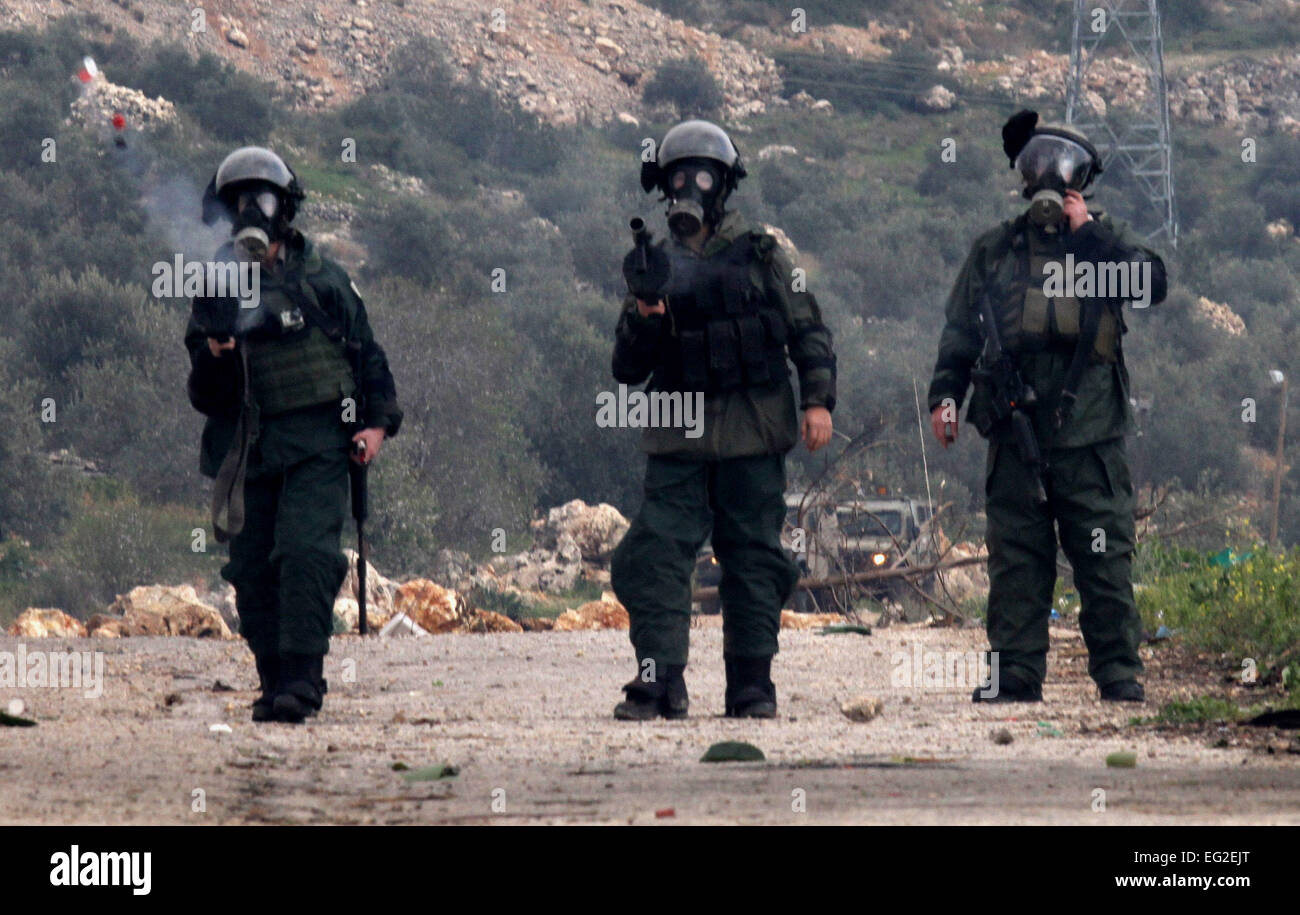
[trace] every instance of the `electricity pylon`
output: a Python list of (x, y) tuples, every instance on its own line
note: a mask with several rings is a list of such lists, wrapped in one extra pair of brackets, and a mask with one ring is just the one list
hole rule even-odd
[[(1066, 122), (1083, 129), (1101, 152), (1105, 168), (1118, 161), (1124, 164), (1145, 193), (1159, 225), (1145, 236), (1154, 243), (1176, 247), (1178, 232), (1173, 181), (1169, 113), (1158, 0), (1075, 0), (1071, 54), (1066, 96)], [(1133, 60), (1147, 72), (1148, 93), (1141, 104), (1129, 110), (1119, 110), (1099, 91), (1106, 108), (1101, 112), (1089, 101), (1086, 83), (1089, 69), (1101, 54), (1108, 51), (1122, 59)]]

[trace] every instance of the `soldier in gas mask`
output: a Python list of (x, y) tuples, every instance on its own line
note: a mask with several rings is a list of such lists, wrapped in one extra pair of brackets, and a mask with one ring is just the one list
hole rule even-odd
[[(1040, 701), (1046, 666), (1058, 542), (1070, 563), (1081, 602), (1080, 625), (1090, 656), (1089, 671), (1105, 701), (1141, 701), (1140, 623), (1130, 583), (1134, 542), (1134, 499), (1123, 439), (1132, 429), (1128, 375), (1121, 346), (1126, 302), (1158, 303), (1166, 296), (1167, 280), (1162, 260), (1120, 221), (1088, 208), (1082, 193), (1102, 170), (1097, 152), (1085, 136), (1070, 127), (1039, 125), (1036, 112), (1022, 110), (1003, 126), (1004, 151), (1022, 179), (1029, 209), (978, 238), (951, 291), (928, 399), (935, 436), (945, 448), (957, 438), (957, 411), (975, 379), (967, 420), (989, 438), (986, 479), (990, 588), (986, 631), (998, 664), (998, 689), (975, 689), (975, 701)], [(995, 396), (984, 370), (990, 335), (981, 317), (986, 299), (1003, 349), (1011, 354), (1025, 384), (1036, 394), (1037, 404), (1016, 404), (1027, 411), (1046, 470), (1027, 462), (1006, 421), (993, 419)], [(1095, 266), (1093, 277), (1125, 275), (1146, 280), (1144, 289), (1058, 288), (1049, 279), (1063, 276), (1069, 263)]]
[(346, 273), (291, 225), (304, 193), (293, 171), (271, 150), (246, 146), (226, 156), (203, 195), (204, 221), (229, 220), (232, 238), (216, 255), (215, 261), (250, 264), (259, 271), (260, 296), (255, 302), (210, 294), (195, 297), (185, 339), (192, 366), (188, 387), (191, 403), (208, 417), (201, 442), (201, 472), (216, 479), (212, 519), (218, 541), (230, 542), (230, 559), (221, 573), (235, 588), (241, 631), (254, 655), (262, 692), (253, 706), (253, 720), (298, 722), (320, 710), (326, 688), (322, 667), (332, 629), (332, 607), (348, 567), (339, 547), (349, 488), (348, 461), (373, 462), (386, 438), (397, 434), (402, 415), (384, 351), (374, 339), (360, 295)]
[[(638, 668), (614, 714), (619, 719), (678, 718), (687, 715), (688, 699), (684, 675), (688, 654), (692, 574), (698, 550), (709, 536), (720, 564), (727, 716), (774, 717), (777, 693), (771, 679), (771, 661), (777, 651), (780, 613), (797, 580), (797, 569), (778, 540), (784, 517), (785, 455), (801, 437), (796, 403), (803, 409), (802, 436), (810, 451), (825, 446), (831, 439), (836, 378), (832, 339), (813, 296), (795, 281), (793, 265), (771, 236), (724, 206), (745, 171), (733, 142), (715, 123), (689, 120), (670, 129), (640, 177), (644, 191), (664, 194), (671, 240), (658, 246), (639, 245), (624, 265), (630, 288), (616, 330), (613, 375), (628, 386), (648, 381), (647, 391), (703, 397), (703, 424), (695, 438), (681, 427), (645, 428), (641, 447), (648, 453), (643, 505), (612, 559), (612, 588), (629, 613)], [(796, 402), (787, 359), (798, 368), (800, 399)]]

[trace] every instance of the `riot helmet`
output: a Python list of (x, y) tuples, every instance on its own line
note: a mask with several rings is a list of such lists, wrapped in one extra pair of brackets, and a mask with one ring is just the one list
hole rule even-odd
[(726, 132), (710, 121), (690, 120), (676, 125), (667, 132), (659, 145), (655, 160), (642, 164), (641, 183), (646, 193), (658, 188), (669, 203), (667, 214), (670, 229), (678, 236), (694, 235), (705, 222), (718, 225), (724, 212), (724, 202), (746, 172), (736, 147)]
[(280, 157), (268, 149), (250, 146), (238, 149), (228, 155), (219, 166), (203, 195), (203, 221), (209, 225), (224, 217), (232, 223), (232, 234), (236, 249), (253, 261), (262, 259), (272, 242), (287, 236), (289, 227), (305, 194), (295, 174)]

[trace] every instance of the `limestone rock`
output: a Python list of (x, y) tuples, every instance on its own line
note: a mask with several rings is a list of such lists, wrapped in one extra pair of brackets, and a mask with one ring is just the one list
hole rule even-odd
[(504, 615), (493, 611), (475, 610), (471, 616), (463, 625), (459, 631), (474, 633), (501, 632), (523, 632), (524, 628), (517, 622)]
[[(392, 617), (394, 611), (394, 595), (398, 586), (378, 572), (373, 565), (367, 562), (367, 579), (366, 586), (368, 626), (379, 629)], [(348, 562), (348, 571), (335, 602), (335, 613), (340, 616), (340, 608), (344, 611), (343, 615), (351, 621), (348, 631), (355, 631), (359, 623), (357, 563), (359, 554), (354, 550), (344, 548), (343, 552)], [(340, 604), (345, 601), (351, 601), (352, 609)]]
[(627, 629), (630, 625), (629, 617), (625, 608), (615, 600), (601, 600), (588, 602), (575, 609), (567, 610), (556, 618), (552, 627), (554, 631), (569, 631), (607, 629)]
[(51, 608), (27, 608), (8, 629), (8, 635), (27, 638), (86, 637), (88, 628), (80, 621), (59, 609)]
[(498, 577), (499, 586), (511, 586), (527, 591), (560, 592), (573, 589), (582, 571), (582, 553), (573, 538), (566, 534), (560, 534), (555, 549), (538, 548), (510, 556), (497, 557), (491, 561), (491, 567)]
[(917, 104), (922, 110), (935, 113), (949, 111), (955, 106), (957, 98), (956, 94), (941, 84), (936, 84), (917, 99)]
[(623, 48), (607, 37), (602, 36), (596, 38), (594, 43), (597, 49), (604, 55), (610, 58), (619, 58), (624, 56), (625, 52)]
[(1215, 302), (1204, 296), (1199, 296), (1196, 305), (1196, 315), (1201, 319), (1207, 322), (1218, 331), (1228, 336), (1236, 337), (1244, 335), (1246, 331), (1244, 320), (1227, 305)]
[(589, 505), (581, 500), (576, 499), (550, 510), (544, 522), (535, 523), (536, 542), (539, 547), (557, 548), (561, 539), (566, 535), (571, 538), (581, 552), (581, 557), (589, 561), (607, 561), (630, 526), (630, 522), (614, 506), (604, 503)]
[(789, 610), (781, 610), (781, 628), (796, 630), (820, 628), (824, 626), (839, 624), (845, 621), (842, 615), (830, 613), (800, 613)]
[(396, 613), (403, 613), (422, 628), (431, 633), (451, 632), (465, 623), (471, 616), (466, 600), (455, 591), (437, 584), (427, 579), (416, 579), (398, 586), (392, 607)]
[(125, 630), (124, 635), (137, 636), (170, 636), (211, 637), (229, 639), (234, 637), (217, 609), (200, 601), (193, 586), (146, 585), (134, 588), (125, 595), (119, 595), (107, 611), (107, 615), (119, 617)]
[(883, 702), (879, 698), (863, 695), (850, 700), (841, 705), (841, 712), (852, 721), (861, 723), (870, 721), (878, 716), (883, 708)]

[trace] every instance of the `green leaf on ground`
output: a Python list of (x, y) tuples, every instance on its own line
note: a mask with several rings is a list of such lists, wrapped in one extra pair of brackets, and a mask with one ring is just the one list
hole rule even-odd
[(751, 761), (765, 761), (765, 756), (761, 750), (752, 744), (736, 741), (723, 741), (712, 745), (701, 758), (700, 762)]

